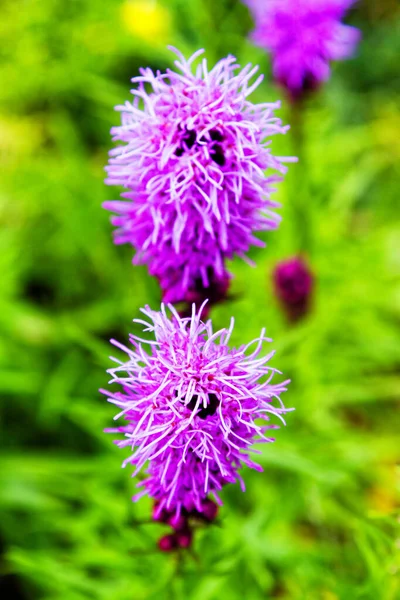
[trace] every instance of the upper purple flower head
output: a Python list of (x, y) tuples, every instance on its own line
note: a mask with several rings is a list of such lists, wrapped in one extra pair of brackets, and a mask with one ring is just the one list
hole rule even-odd
[[(280, 106), (279, 102), (252, 104), (247, 98), (262, 80), (262, 75), (252, 82), (258, 68), (248, 65), (241, 70), (232, 56), (222, 59), (209, 72), (206, 59), (193, 66), (203, 51), (197, 51), (188, 61), (175, 49), (178, 58), (175, 62), (177, 72), (168, 69), (166, 73), (154, 72), (149, 68), (141, 69), (140, 76), (134, 78), (133, 101), (117, 107), (122, 115), (122, 125), (112, 128), (113, 139), (124, 143), (110, 152), (107, 184), (122, 185), (127, 191), (122, 194), (126, 201), (109, 201), (104, 206), (118, 215), (111, 219), (116, 228), (115, 243), (131, 243), (136, 250), (135, 262), (147, 264), (151, 274), (159, 278), (165, 302), (183, 301), (200, 286), (208, 288), (211, 280), (227, 277), (223, 262), (237, 254), (243, 257), (251, 245), (264, 245), (253, 236), (255, 231), (277, 228), (279, 219), (273, 211), (278, 205), (269, 198), (274, 184), (282, 178), (277, 173), (285, 174), (284, 159), (273, 156), (269, 148), (271, 135), (287, 132), (273, 112)], [(264, 175), (267, 169), (276, 172)]]
[[(257, 340), (238, 348), (232, 348), (227, 345), (233, 329), (233, 319), (229, 328), (214, 332), (210, 321), (202, 322), (201, 309), (196, 313), (194, 304), (192, 317), (182, 318), (170, 304), (171, 317), (162, 304), (160, 312), (142, 309), (147, 320), (135, 320), (155, 337), (147, 341), (134, 336), (129, 339), (133, 348), (127, 348), (112, 340), (113, 344), (128, 354), (126, 363), (113, 358), (118, 365), (108, 371), (112, 375), (111, 383), (121, 386), (121, 391), (103, 391), (119, 409), (117, 417), (124, 417), (126, 424), (108, 431), (124, 434), (124, 440), (116, 442), (118, 446), (131, 448), (132, 453), (123, 463), (135, 465), (134, 476), (147, 465), (147, 477), (138, 485), (144, 488), (134, 499), (148, 493), (155, 501), (155, 517), (165, 521), (163, 514), (175, 516), (175, 528), (181, 516), (204, 513), (205, 520), (212, 519), (208, 497), (211, 493), (220, 504), (218, 493), (224, 485), (239, 480), (244, 490), (244, 485), (238, 471), (243, 465), (262, 470), (249, 456), (253, 442), (272, 442), (273, 438), (266, 436), (267, 430), (278, 428), (276, 423), (270, 423), (270, 417), (276, 417), (284, 422), (283, 416), (286, 410), (279, 396), (285, 391), (288, 381), (277, 384), (270, 383), (277, 370), (267, 365), (274, 352), (260, 357), (263, 342), (271, 341), (264, 337), (264, 330)], [(144, 344), (149, 344), (149, 351), (145, 351)]]
[(256, 25), (253, 38), (258, 45), (271, 52), (275, 79), (285, 87), (294, 99), (301, 97), (308, 91), (316, 88), (330, 77), (330, 61), (348, 58), (353, 54), (361, 35), (358, 29), (342, 24), (341, 20), (355, 0), (244, 0), (253, 13)]

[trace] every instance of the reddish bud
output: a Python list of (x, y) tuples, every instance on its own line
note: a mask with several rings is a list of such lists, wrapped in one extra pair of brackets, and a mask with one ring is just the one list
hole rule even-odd
[(214, 501), (210, 499), (207, 499), (203, 501), (202, 506), (202, 511), (201, 516), (206, 520), (210, 522), (212, 522), (217, 517), (218, 511), (218, 506)]
[(275, 292), (290, 321), (295, 321), (301, 318), (309, 311), (313, 286), (313, 276), (306, 262), (301, 257), (296, 257), (277, 264), (273, 274)]
[(165, 535), (159, 539), (158, 544), (159, 549), (163, 552), (170, 552), (176, 549), (178, 544), (177, 543), (177, 539), (175, 534), (169, 534)]
[(191, 530), (187, 528), (186, 530), (180, 531), (175, 534), (177, 543), (180, 548), (188, 548), (191, 546), (193, 537), (192, 532)]

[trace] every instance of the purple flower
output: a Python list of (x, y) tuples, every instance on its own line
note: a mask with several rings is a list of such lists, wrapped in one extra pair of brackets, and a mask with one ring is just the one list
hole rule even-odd
[(360, 38), (360, 31), (352, 26), (343, 25), (340, 21), (355, 0), (244, 0), (253, 13), (256, 25), (252, 38), (256, 44), (268, 50), (272, 56), (274, 78), (288, 90), (293, 99), (301, 97), (308, 91), (316, 88), (329, 78), (330, 72), (329, 61), (346, 59), (352, 55)]
[[(196, 288), (196, 282), (201, 281), (204, 288), (208, 288), (211, 280), (225, 277), (224, 261), (236, 255), (243, 257), (251, 245), (264, 246), (255, 236), (253, 232), (277, 228), (279, 219), (274, 210), (278, 205), (269, 198), (275, 184), (287, 170), (282, 162), (294, 160), (273, 156), (270, 150), (270, 136), (288, 131), (274, 114), (280, 102), (253, 104), (247, 98), (262, 81), (262, 76), (251, 82), (259, 67), (248, 65), (241, 70), (232, 56), (222, 59), (209, 72), (205, 58), (193, 69), (193, 64), (203, 51), (199, 50), (188, 61), (175, 49), (178, 58), (175, 62), (178, 72), (154, 73), (148, 68), (140, 71), (141, 75), (132, 80), (136, 87), (132, 91), (135, 100), (116, 107), (122, 114), (122, 125), (112, 128), (113, 139), (124, 143), (111, 151), (106, 184), (123, 186), (127, 190), (122, 195), (125, 201), (107, 201), (104, 206), (116, 214), (111, 221), (116, 226), (115, 243), (131, 243), (137, 251), (134, 262), (147, 264), (151, 274), (159, 278), (166, 302), (186, 301), (187, 291)], [(274, 170), (274, 174), (265, 175), (265, 170)]]
[(308, 312), (313, 288), (313, 276), (306, 262), (301, 257), (295, 257), (277, 264), (273, 274), (275, 291), (290, 321), (296, 321)]
[[(213, 332), (211, 321), (202, 322), (201, 309), (196, 313), (194, 304), (191, 318), (181, 318), (170, 304), (171, 318), (162, 304), (160, 313), (147, 308), (141, 310), (148, 320), (134, 320), (154, 335), (154, 339), (145, 341), (136, 336), (130, 336), (131, 348), (127, 348), (115, 341), (111, 342), (129, 355), (126, 363), (113, 358), (117, 366), (109, 370), (112, 384), (121, 385), (122, 391), (103, 391), (120, 410), (116, 418), (124, 417), (126, 424), (106, 431), (124, 434), (124, 439), (116, 442), (120, 448), (130, 447), (131, 455), (122, 463), (135, 465), (134, 477), (147, 465), (147, 477), (137, 485), (143, 489), (132, 499), (136, 500), (147, 493), (155, 500), (154, 518), (177, 527), (181, 516), (188, 518), (202, 514), (205, 521), (212, 521), (217, 514), (208, 497), (211, 493), (220, 505), (218, 493), (225, 484), (239, 481), (243, 490), (244, 484), (239, 472), (242, 465), (261, 470), (249, 457), (254, 441), (273, 442), (273, 438), (265, 436), (268, 430), (278, 428), (278, 424), (270, 423), (270, 417), (276, 417), (282, 421), (287, 410), (280, 399), (280, 394), (285, 391), (288, 381), (272, 385), (272, 379), (277, 370), (267, 365), (274, 352), (260, 358), (263, 342), (269, 341), (262, 330), (260, 337), (249, 344), (235, 349), (227, 345), (233, 329), (233, 318), (229, 328)], [(144, 344), (149, 344), (149, 353), (144, 350)]]

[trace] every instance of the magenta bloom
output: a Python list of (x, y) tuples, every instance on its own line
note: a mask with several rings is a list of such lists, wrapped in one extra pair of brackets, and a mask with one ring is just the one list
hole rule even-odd
[(268, 50), (272, 56), (274, 78), (286, 88), (295, 100), (311, 89), (315, 89), (329, 78), (330, 72), (329, 61), (346, 59), (352, 55), (360, 38), (359, 29), (342, 24), (341, 20), (355, 0), (244, 0), (254, 15), (256, 27), (253, 33), (253, 39), (256, 44)]
[[(270, 383), (277, 370), (267, 365), (274, 353), (259, 357), (264, 342), (268, 340), (263, 331), (257, 340), (236, 349), (227, 345), (233, 329), (233, 318), (229, 328), (214, 333), (210, 319), (205, 324), (201, 319), (201, 308), (197, 315), (194, 306), (191, 318), (181, 318), (171, 305), (169, 318), (163, 304), (159, 313), (146, 308), (141, 310), (149, 321), (135, 320), (155, 336), (147, 342), (133, 335), (129, 338), (133, 348), (127, 348), (114, 341), (111, 342), (129, 355), (126, 363), (113, 358), (119, 365), (110, 369), (111, 383), (121, 386), (120, 392), (103, 391), (120, 410), (116, 418), (123, 417), (127, 424), (108, 431), (124, 434), (124, 439), (116, 442), (120, 448), (131, 448), (131, 455), (122, 463), (135, 465), (134, 477), (147, 465), (147, 477), (137, 485), (143, 489), (134, 497), (134, 501), (147, 493), (155, 500), (154, 518), (168, 523), (180, 532), (182, 526), (180, 517), (184, 516), (183, 527), (191, 516), (203, 515), (204, 521), (212, 521), (216, 515), (215, 507), (207, 497), (210, 493), (221, 504), (218, 493), (225, 484), (239, 481), (243, 490), (244, 484), (239, 472), (242, 465), (261, 470), (249, 457), (254, 441), (272, 442), (273, 438), (265, 436), (268, 429), (276, 429), (278, 425), (270, 422), (270, 417), (276, 417), (284, 422), (283, 416), (287, 411), (280, 399), (280, 394), (285, 391), (288, 381), (277, 384)], [(149, 353), (144, 350), (144, 344), (149, 344)]]
[(305, 315), (308, 311), (310, 304), (314, 281), (313, 276), (306, 262), (301, 257), (295, 257), (279, 263), (274, 270), (274, 281), (275, 291), (289, 319), (294, 321)]
[[(198, 51), (188, 61), (175, 49), (178, 58), (175, 62), (178, 72), (154, 73), (148, 68), (132, 80), (136, 86), (132, 91), (135, 100), (116, 107), (122, 114), (122, 125), (112, 128), (113, 139), (124, 143), (110, 152), (107, 184), (123, 186), (127, 191), (121, 195), (127, 200), (106, 202), (104, 206), (116, 214), (111, 221), (116, 226), (115, 243), (131, 243), (136, 250), (134, 262), (147, 264), (151, 274), (158, 278), (164, 293), (164, 301), (186, 301), (188, 291), (197, 290), (199, 280), (204, 288), (209, 287), (210, 281), (225, 277), (224, 260), (237, 255), (243, 257), (251, 245), (263, 246), (253, 232), (276, 228), (280, 220), (273, 211), (278, 205), (269, 198), (274, 184), (281, 179), (276, 173), (285, 174), (284, 159), (273, 156), (269, 148), (271, 135), (284, 133), (288, 130), (274, 114), (280, 103), (252, 104), (247, 98), (262, 80), (262, 76), (251, 82), (258, 69), (249, 65), (240, 70), (234, 57), (223, 58), (209, 72), (205, 58), (194, 70), (193, 64), (203, 51)], [(264, 175), (267, 169), (276, 172)]]

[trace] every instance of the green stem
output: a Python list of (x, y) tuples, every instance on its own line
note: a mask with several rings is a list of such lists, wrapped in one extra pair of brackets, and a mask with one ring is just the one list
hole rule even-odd
[(304, 123), (305, 109), (303, 100), (298, 100), (291, 104), (291, 109), (290, 120), (294, 152), (294, 155), (298, 157), (299, 161), (292, 187), (291, 194), (291, 215), (294, 239), (297, 253), (306, 253), (311, 247), (310, 201), (307, 174), (307, 161), (305, 149)]

